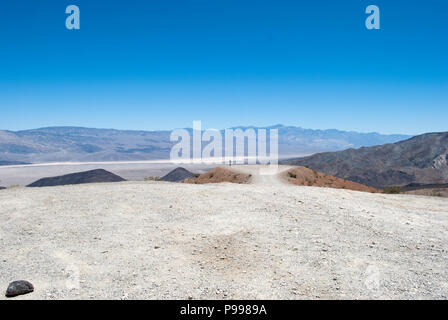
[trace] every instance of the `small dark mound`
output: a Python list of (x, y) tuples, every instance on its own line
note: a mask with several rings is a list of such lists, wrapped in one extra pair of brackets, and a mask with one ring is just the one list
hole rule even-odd
[(0, 186), (0, 190), (3, 190), (7, 188), (5, 187)]
[(39, 187), (54, 186), (69, 185), (90, 183), (111, 182), (117, 182), (126, 181), (126, 180), (117, 175), (114, 174), (103, 169), (96, 169), (88, 171), (69, 174), (61, 176), (51, 177), (47, 178), (43, 178), (27, 186), (30, 187)]
[(177, 182), (181, 182), (187, 179), (195, 178), (195, 174), (181, 167), (178, 167), (170, 172), (166, 175), (161, 178), (160, 181)]

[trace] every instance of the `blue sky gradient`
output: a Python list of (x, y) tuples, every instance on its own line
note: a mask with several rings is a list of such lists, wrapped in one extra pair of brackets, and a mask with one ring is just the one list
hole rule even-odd
[[(205, 128), (224, 128), (239, 125), (265, 126), (279, 123), (317, 129), (331, 128), (368, 132), (417, 134), (425, 132), (448, 131), (448, 1), (441, 0), (417, 1), (388, 0), (303, 1), (201, 0), (178, 1), (172, 0), (127, 1), (83, 0), (31, 0), (27, 1), (5, 0), (0, 5), (0, 129), (17, 130), (48, 126), (68, 125), (107, 128), (152, 130), (191, 126), (193, 120), (202, 120)], [(71, 4), (79, 5), (81, 13), (81, 30), (65, 29), (65, 7)], [(368, 4), (378, 5), (381, 11), (381, 30), (367, 30), (364, 24), (367, 16), (364, 12)]]

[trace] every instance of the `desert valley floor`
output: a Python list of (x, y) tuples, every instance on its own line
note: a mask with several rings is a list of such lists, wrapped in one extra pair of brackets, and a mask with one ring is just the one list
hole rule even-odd
[(0, 191), (0, 287), (5, 289), (12, 280), (28, 280), (34, 284), (35, 292), (14, 299), (301, 299), (423, 298), (448, 299), (448, 200), (443, 198), (409, 195), (387, 195), (336, 189), (287, 185), (269, 176), (255, 176), (254, 184), (235, 184), (227, 183), (202, 185), (161, 182), (121, 182), (38, 188), (18, 187)]

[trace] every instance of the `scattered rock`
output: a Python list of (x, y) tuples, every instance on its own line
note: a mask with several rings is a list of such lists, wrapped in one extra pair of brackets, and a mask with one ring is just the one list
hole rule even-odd
[(10, 283), (7, 289), (6, 293), (6, 297), (14, 297), (20, 295), (26, 294), (34, 291), (34, 286), (29, 282), (24, 280), (20, 280), (18, 281), (14, 281)]

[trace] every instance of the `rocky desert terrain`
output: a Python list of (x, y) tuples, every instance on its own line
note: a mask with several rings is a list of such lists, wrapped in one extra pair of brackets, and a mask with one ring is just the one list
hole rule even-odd
[(0, 191), (0, 287), (5, 289), (13, 280), (28, 280), (34, 285), (34, 292), (11, 299), (366, 299), (448, 299), (448, 199), (413, 195), (393, 195), (287, 184), (281, 176), (290, 167), (282, 167), (278, 170), (259, 166), (235, 168), (251, 176), (251, 183), (191, 184), (147, 181), (106, 183), (38, 188), (12, 188)]

